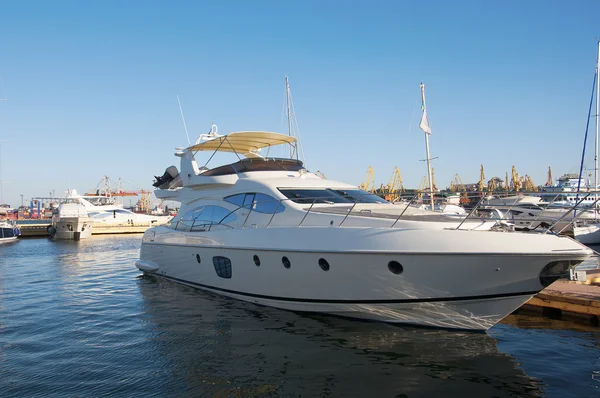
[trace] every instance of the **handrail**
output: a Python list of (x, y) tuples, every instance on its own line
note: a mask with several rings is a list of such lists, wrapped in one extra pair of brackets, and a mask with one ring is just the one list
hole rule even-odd
[[(587, 195), (578, 202), (569, 210), (562, 216), (543, 233), (545, 234), (549, 232), (547, 231), (549, 231), (560, 222), (568, 215), (572, 212), (576, 210), (578, 205), (582, 203), (591, 193), (588, 193)], [(571, 220), (567, 226), (572, 222)]]
[[(564, 231), (568, 226), (572, 224), (574, 228), (575, 227), (575, 223), (578, 218), (585, 213), (590, 211), (589, 209), (585, 209), (578, 214), (579, 215), (576, 214), (570, 222), (560, 230), (557, 234), (558, 235)], [(595, 207), (600, 200), (598, 197), (590, 207), (591, 208)], [(597, 209), (594, 209), (594, 210), (597, 215)], [(592, 194), (590, 192), (586, 197)], [(558, 224), (558, 220), (555, 224), (555, 225)], [(554, 225), (553, 226), (548, 229), (551, 229)]]
[[(363, 198), (368, 194), (361, 194), (353, 200), (331, 203), (331, 196), (298, 198), (288, 198), (257, 201), (236, 207), (218, 222), (207, 220), (189, 220), (185, 221), (180, 219), (172, 224), (175, 229), (192, 231), (199, 223), (205, 224), (207, 230), (212, 230), (215, 225), (225, 225), (232, 228), (236, 228), (221, 221), (229, 219), (232, 214), (239, 214), (240, 210), (244, 209), (248, 211), (239, 228), (245, 228), (250, 219), (250, 214), (257, 209), (253, 206), (271, 202), (278, 202), (273, 211), (273, 205), (269, 205), (266, 212), (259, 212), (264, 218), (259, 219), (260, 227), (270, 227), (275, 220), (275, 216), (279, 213), (285, 201), (290, 201), (295, 203), (296, 209), (300, 206), (304, 213), (297, 225), (299, 227), (303, 225), (310, 213), (317, 212), (325, 212), (329, 213), (329, 208), (328, 204), (334, 205), (332, 210), (336, 218), (340, 216), (341, 220), (337, 226), (341, 227), (346, 224), (349, 216), (358, 217), (366, 216), (355, 211), (358, 204), (371, 205), (375, 207), (369, 210), (376, 212), (371, 216), (378, 219), (389, 218), (395, 219), (389, 228), (393, 228), (419, 200), (419, 192), (415, 192), (409, 200), (409, 195), (399, 195), (404, 204), (407, 199), (408, 202), (402, 210), (398, 205), (399, 214), (394, 210), (388, 211), (386, 206), (381, 207), (377, 202), (371, 202), (363, 203)], [(536, 215), (525, 219), (529, 221), (536, 222), (547, 219), (547, 222), (552, 224), (550, 228), (554, 228), (558, 223), (562, 222), (575, 211), (579, 210), (567, 226), (579, 219), (586, 213), (590, 212), (592, 208), (595, 208), (600, 199), (593, 202), (590, 209), (586, 209), (580, 210), (584, 201), (593, 193), (588, 193), (584, 196), (573, 206), (568, 206), (569, 210), (559, 218), (554, 217), (544, 217), (544, 214), (552, 209), (551, 205), (561, 196), (553, 194), (553, 199), (549, 202), (545, 202), (548, 206), (541, 206)], [(502, 197), (505, 192), (483, 192), (478, 194), (478, 201), (469, 211), (467, 215), (460, 215), (460, 222), (456, 219), (458, 226), (448, 226), (457, 230), (461, 229), (467, 220), (472, 220), (477, 210), (486, 207), (490, 208), (497, 207), (485, 202), (488, 195), (493, 195), (496, 197)], [(507, 212), (500, 217), (483, 218), (479, 217), (475, 219), (487, 220), (491, 221), (496, 220), (511, 220), (507, 215), (511, 212)], [(515, 208), (519, 199), (512, 203), (508, 200), (503, 206), (508, 206), (509, 210)], [(219, 197), (217, 198), (209, 197), (203, 199), (212, 200), (221, 200), (224, 198)], [(311, 203), (308, 208), (302, 206), (303, 202), (306, 204)], [(241, 216), (236, 224), (240, 226)], [(564, 227), (557, 233), (562, 233), (566, 227)], [(526, 195), (529, 193), (523, 192), (518, 194)], [(377, 214), (377, 209), (381, 209), (380, 214)], [(190, 228), (188, 223), (193, 224)], [(346, 208), (345, 212), (340, 211)], [(267, 219), (268, 215), (268, 222), (264, 223)], [(398, 214), (397, 217), (392, 214)], [(328, 223), (330, 226), (334, 223)], [(472, 200), (476, 199), (471, 197)]]
[(457, 227), (456, 230), (460, 229), (460, 228), (463, 224), (474, 212), (479, 206), (485, 197), (485, 195), (482, 195), (480, 199), (476, 205), (471, 210), (467, 215), (461, 222)]
[(407, 205), (404, 209), (396, 219), (390, 228), (393, 228), (413, 202), (418, 195), (418, 193), (414, 195), (413, 196)]
[(360, 195), (355, 201), (354, 203), (343, 219), (338, 226), (341, 226), (345, 221), (355, 207), (356, 205), (359, 201), (362, 196), (364, 196), (365, 195)]

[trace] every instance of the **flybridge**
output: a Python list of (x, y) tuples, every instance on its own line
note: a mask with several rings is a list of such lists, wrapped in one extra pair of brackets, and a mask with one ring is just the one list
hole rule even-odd
[[(225, 135), (218, 135), (214, 124), (211, 133), (201, 135), (196, 143), (186, 148), (179, 148), (175, 155), (181, 158), (181, 168), (179, 172), (175, 166), (169, 167), (162, 176), (155, 176), (156, 181), (153, 185), (161, 190), (193, 185), (234, 184), (238, 173), (257, 171), (299, 171), (304, 168), (302, 162), (298, 159), (297, 142), (295, 137), (272, 132), (256, 131), (249, 131), (235, 132)], [(240, 161), (210, 169), (206, 167), (217, 152), (225, 152), (234, 153)], [(290, 158), (280, 158), (268, 157), (271, 147), (288, 144), (290, 148)], [(199, 167), (193, 154), (199, 151), (214, 151), (203, 167)], [(263, 157), (261, 151), (266, 148), (266, 153)]]
[[(286, 135), (272, 132), (252, 131), (245, 131), (241, 132), (233, 132), (229, 134), (221, 136), (215, 133), (202, 135), (197, 143), (185, 149), (185, 151), (203, 151), (230, 152), (249, 158), (265, 158), (259, 153), (262, 149), (284, 144), (289, 144), (291, 149), (291, 154), (290, 158), (297, 157), (296, 142), (296, 138)], [(176, 156), (183, 156), (184, 151), (177, 151)]]

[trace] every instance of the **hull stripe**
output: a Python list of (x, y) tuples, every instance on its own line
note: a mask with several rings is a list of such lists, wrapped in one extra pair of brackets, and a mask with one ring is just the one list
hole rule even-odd
[(533, 296), (540, 291), (530, 291), (485, 295), (454, 297), (424, 298), (418, 299), (395, 299), (373, 300), (314, 299), (271, 296), (237, 291), (188, 281), (181, 279), (159, 274), (147, 273), (149, 275), (156, 276), (204, 289), (206, 289), (249, 297), (256, 298), (279, 301), (307, 303), (347, 304), (399, 304), (448, 302), (459, 301), (482, 300), (501, 298), (505, 298), (523, 296)]

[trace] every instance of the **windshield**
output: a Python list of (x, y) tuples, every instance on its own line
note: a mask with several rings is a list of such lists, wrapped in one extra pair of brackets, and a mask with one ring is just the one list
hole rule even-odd
[(341, 203), (352, 204), (356, 202), (359, 203), (390, 203), (376, 195), (360, 189), (351, 189), (347, 190), (343, 189), (333, 189), (329, 188), (323, 189), (305, 189), (279, 188), (280, 192), (295, 203), (303, 203), (307, 204), (318, 203), (327, 203), (331, 204), (336, 203)]
[(346, 198), (353, 202), (364, 203), (389, 203), (389, 202), (380, 197), (376, 195), (360, 189), (343, 190), (333, 189), (333, 191)]

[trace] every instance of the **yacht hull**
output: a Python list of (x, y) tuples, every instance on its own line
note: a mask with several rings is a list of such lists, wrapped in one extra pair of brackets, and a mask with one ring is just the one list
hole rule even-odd
[(51, 237), (56, 240), (78, 240), (90, 238), (92, 234), (92, 225), (91, 218), (87, 217), (64, 217), (53, 220), (52, 227), (50, 230)]
[(591, 245), (596, 245), (600, 244), (600, 224), (594, 223), (578, 227), (574, 227), (573, 231), (575, 239), (581, 243)]
[[(511, 233), (471, 231), (429, 231), (370, 228), (264, 228), (196, 233), (177, 232), (164, 227), (150, 229), (144, 235), (138, 267), (146, 273), (226, 296), (254, 303), (288, 310), (322, 313), (387, 322), (460, 329), (486, 330), (516, 309), (544, 287), (539, 276), (549, 263), (560, 264), (564, 272), (570, 261), (583, 261), (592, 253), (569, 238)], [(227, 258), (230, 262), (230, 277), (218, 276), (219, 258)], [(477, 247), (482, 236), (488, 247)], [(495, 239), (490, 241), (490, 234), (495, 234)], [(235, 241), (245, 244), (236, 246)]]

